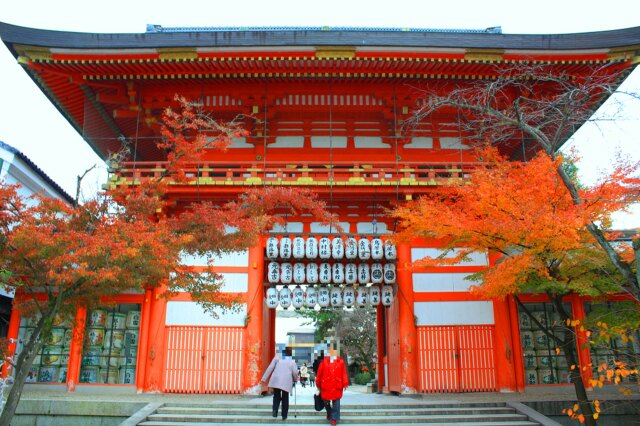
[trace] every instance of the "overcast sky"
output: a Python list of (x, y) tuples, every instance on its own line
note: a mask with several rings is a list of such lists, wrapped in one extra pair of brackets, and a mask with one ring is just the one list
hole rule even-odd
[[(478, 0), (460, 1), (376, 1), (325, 0), (321, 1), (256, 0), (234, 1), (165, 1), (119, 0), (101, 1), (43, 0), (22, 2), (6, 1), (0, 9), (0, 21), (23, 26), (56, 30), (94, 32), (144, 32), (148, 23), (166, 26), (329, 26), (472, 29), (501, 26), (503, 33), (540, 34), (600, 31), (640, 26), (640, 15), (637, 0), (592, 0), (482, 1)], [(101, 161), (23, 71), (3, 44), (0, 51), (0, 139), (21, 151), (71, 194), (75, 193), (76, 176)], [(628, 101), (618, 120), (598, 129), (581, 129), (571, 143), (579, 148), (583, 158), (580, 168), (584, 180), (594, 179), (596, 169), (606, 166), (617, 151), (640, 160), (640, 101)], [(625, 82), (622, 89), (640, 93), (640, 72), (636, 71)], [(94, 192), (105, 179), (104, 171), (91, 177), (85, 189), (87, 193)], [(633, 217), (618, 221), (621, 227), (640, 227), (640, 208)]]

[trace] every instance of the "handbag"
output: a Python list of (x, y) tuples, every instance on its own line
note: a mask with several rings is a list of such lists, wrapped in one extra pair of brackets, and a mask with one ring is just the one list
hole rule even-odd
[(322, 411), (325, 407), (325, 402), (322, 398), (320, 394), (321, 393), (318, 393), (314, 394), (314, 409), (317, 411)]

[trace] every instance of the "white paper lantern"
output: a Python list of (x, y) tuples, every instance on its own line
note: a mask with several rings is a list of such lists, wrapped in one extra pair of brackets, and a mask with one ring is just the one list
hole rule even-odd
[(363, 307), (367, 305), (369, 297), (369, 295), (368, 288), (362, 285), (361, 284), (356, 291), (356, 302), (359, 307)]
[(356, 239), (352, 237), (350, 237), (346, 240), (345, 247), (345, 257), (348, 259), (356, 259), (358, 256), (358, 244)]
[(279, 301), (278, 292), (276, 288), (275, 287), (271, 287), (266, 290), (266, 301), (267, 307), (271, 309), (275, 309), (278, 305)]
[(316, 284), (318, 281), (318, 265), (314, 263), (310, 263), (306, 265), (306, 277), (307, 283), (312, 284)]
[(356, 295), (355, 294), (355, 290), (353, 286), (346, 286), (343, 290), (343, 302), (344, 306), (349, 307), (353, 306), (355, 302)]
[(344, 242), (341, 237), (335, 237), (332, 241), (332, 258), (335, 259), (342, 259), (344, 256), (345, 249)]
[(280, 264), (276, 262), (270, 262), (268, 265), (268, 269), (267, 278), (269, 283), (278, 283), (280, 279)]
[(319, 255), (320, 259), (329, 259), (331, 256), (331, 241), (330, 239), (326, 237), (322, 237), (319, 241)]
[(380, 289), (378, 286), (373, 286), (369, 288), (368, 287), (370, 305), (374, 306), (378, 306), (380, 304), (380, 300), (381, 296)]
[(288, 287), (285, 286), (280, 290), (279, 295), (279, 301), (280, 305), (283, 309), (287, 309), (291, 304), (292, 300), (292, 294)]
[(390, 306), (393, 302), (394, 298), (393, 294), (393, 290), (392, 286), (388, 285), (384, 285), (382, 288), (381, 297), (382, 304), (385, 306)]
[(306, 258), (311, 259), (313, 259), (317, 258), (318, 254), (318, 240), (314, 237), (310, 237), (306, 239), (305, 246), (305, 254)]
[(384, 283), (387, 284), (394, 284), (396, 281), (396, 269), (395, 265), (391, 263), (388, 263), (384, 265)]
[(305, 293), (305, 306), (309, 308), (314, 308), (317, 303), (318, 294), (314, 286), (308, 286)]
[(288, 237), (283, 237), (280, 241), (280, 248), (279, 252), (282, 259), (287, 259), (291, 258), (292, 246), (292, 242), (290, 238)]
[(266, 246), (266, 255), (268, 259), (275, 259), (277, 258), (279, 254), (278, 243), (278, 239), (275, 237), (271, 237), (267, 239)]
[(329, 287), (321, 287), (318, 291), (318, 302), (319, 306), (323, 307), (327, 307), (330, 306), (330, 292), (328, 288)]
[(289, 263), (283, 263), (281, 264), (280, 275), (280, 279), (281, 283), (286, 284), (288, 284), (292, 282), (293, 270), (293, 266)]
[(305, 300), (305, 295), (304, 290), (299, 286), (297, 286), (293, 289), (292, 294), (292, 303), (293, 307), (297, 309), (301, 308), (304, 304)]
[(371, 266), (371, 282), (375, 284), (378, 284), (383, 282), (383, 266), (379, 263), (373, 263)]
[(397, 256), (396, 246), (391, 241), (387, 240), (386, 242), (385, 240), (385, 248), (384, 246), (385, 254), (385, 258), (388, 260), (395, 260)]
[(296, 263), (293, 267), (293, 280), (296, 284), (300, 284), (305, 282), (305, 272), (306, 266), (302, 263)]
[(369, 266), (366, 264), (359, 264), (358, 267), (358, 282), (361, 284), (366, 284), (370, 282), (370, 275)]
[(292, 256), (296, 259), (301, 259), (305, 257), (305, 242), (303, 238), (301, 237), (295, 237), (293, 240)]
[(371, 242), (371, 258), (375, 260), (379, 260), (383, 258), (384, 254), (384, 246), (383, 241), (379, 238), (373, 238)]
[(353, 263), (350, 263), (345, 266), (345, 282), (348, 284), (355, 284), (358, 280), (357, 266)]
[(332, 286), (330, 292), (331, 306), (337, 307), (342, 306), (342, 292), (339, 286)]
[(358, 239), (358, 255), (361, 260), (367, 260), (370, 258), (371, 254), (370, 245), (370, 241), (366, 238), (362, 237), (359, 241)]
[(344, 265), (340, 263), (337, 263), (332, 265), (332, 279), (334, 284), (342, 284), (344, 281), (345, 276), (344, 269)]
[(327, 284), (331, 282), (332, 276), (332, 269), (330, 264), (328, 263), (321, 263), (319, 269), (319, 279), (320, 283), (325, 284)]

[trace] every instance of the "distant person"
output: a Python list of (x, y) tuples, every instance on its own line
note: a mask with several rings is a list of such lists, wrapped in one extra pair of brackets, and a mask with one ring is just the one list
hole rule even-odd
[(319, 355), (314, 361), (312, 367), (312, 369), (316, 376), (317, 376), (319, 366), (322, 361), (323, 361), (324, 357), (324, 350), (321, 350)]
[(308, 368), (306, 363), (305, 361), (300, 369), (300, 380), (303, 388), (306, 387), (306, 384), (308, 380), (309, 376)]
[(340, 400), (343, 396), (343, 392), (348, 386), (348, 378), (344, 360), (340, 357), (336, 340), (330, 342), (329, 348), (330, 356), (323, 359), (319, 366), (316, 378), (316, 383), (317, 387), (320, 391), (320, 396), (325, 402), (327, 413), (327, 418), (332, 425), (336, 425), (340, 418)]
[(315, 374), (312, 368), (311, 371), (309, 373), (309, 386), (311, 387), (315, 387)]
[(282, 419), (286, 420), (288, 416), (289, 402), (289, 395), (298, 377), (298, 370), (295, 362), (291, 357), (291, 348), (287, 347), (282, 352), (282, 358), (276, 354), (262, 377), (261, 382), (266, 383), (269, 378), (268, 387), (273, 389), (272, 417), (277, 417), (280, 404), (282, 401)]

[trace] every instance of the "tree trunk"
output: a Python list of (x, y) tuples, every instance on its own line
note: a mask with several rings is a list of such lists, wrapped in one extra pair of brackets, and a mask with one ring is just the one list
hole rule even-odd
[(25, 382), (34, 360), (37, 354), (45, 344), (40, 337), (42, 334), (44, 326), (44, 319), (41, 319), (36, 326), (33, 333), (21, 352), (18, 357), (14, 372), (14, 381), (10, 390), (0, 418), (0, 425), (10, 425), (21, 397)]
[[(576, 331), (566, 324), (564, 327), (564, 338), (561, 346), (570, 369), (569, 372), (571, 382), (574, 386), (575, 391), (579, 408), (584, 417), (584, 423), (588, 426), (596, 426), (597, 422), (593, 417), (594, 412), (591, 402), (588, 397), (581, 373), (582, 369), (577, 357), (576, 348)], [(560, 315), (564, 323), (567, 324), (567, 320), (571, 320), (573, 316), (568, 314), (562, 305), (562, 296), (556, 296), (551, 299), (557, 311)], [(575, 368), (571, 369), (572, 365)]]

